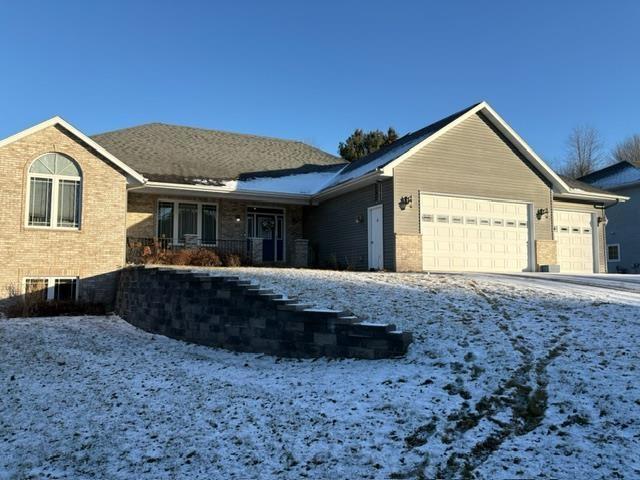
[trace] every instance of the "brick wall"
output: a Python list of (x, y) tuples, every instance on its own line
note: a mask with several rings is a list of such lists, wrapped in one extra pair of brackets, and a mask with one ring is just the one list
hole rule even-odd
[(402, 272), (423, 271), (422, 258), (422, 236), (418, 234), (396, 234), (396, 271)]
[[(286, 257), (287, 263), (291, 263), (294, 256), (295, 240), (303, 237), (302, 228), (302, 206), (294, 205), (286, 205), (248, 201), (199, 197), (195, 196), (173, 196), (130, 192), (127, 216), (127, 226), (128, 236), (151, 238), (156, 236), (155, 218), (158, 199), (180, 200), (196, 202), (209, 202), (218, 204), (218, 239), (223, 240), (237, 240), (246, 238), (246, 216), (248, 207), (252, 206), (268, 208), (285, 208), (286, 248)], [(235, 221), (238, 216), (240, 221)]]
[(539, 270), (541, 265), (558, 265), (557, 254), (557, 240), (536, 240), (535, 244), (536, 250), (536, 256), (537, 270)]
[(123, 319), (144, 330), (195, 343), (248, 352), (257, 352), (290, 357), (348, 357), (374, 359), (399, 356), (405, 354), (412, 338), (410, 332), (396, 332), (394, 325), (362, 324), (356, 317), (344, 312), (314, 309), (240, 280), (236, 277), (223, 277), (177, 269), (133, 267), (123, 270), (120, 278), (116, 311)]
[[(0, 179), (0, 224), (3, 228), (0, 232), (0, 303), (7, 298), (7, 288), (11, 286), (21, 289), (23, 278), (29, 276), (79, 276), (81, 280), (79, 291), (81, 296), (93, 301), (112, 303), (116, 282), (117, 273), (124, 263), (126, 203), (126, 177), (94, 151), (61, 127), (51, 126), (0, 148), (0, 164), (2, 168)], [(79, 164), (83, 175), (82, 188), (81, 224), (80, 230), (69, 231), (46, 228), (27, 227), (25, 219), (28, 206), (26, 200), (27, 172), (33, 160), (48, 152), (58, 152), (69, 156)]]

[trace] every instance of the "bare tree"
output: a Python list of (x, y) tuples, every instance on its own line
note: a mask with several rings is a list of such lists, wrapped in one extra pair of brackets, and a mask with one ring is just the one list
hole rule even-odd
[(583, 125), (574, 128), (569, 136), (567, 140), (567, 155), (563, 165), (560, 170), (562, 174), (572, 178), (579, 178), (588, 174), (597, 169), (602, 164), (603, 156), (603, 144), (599, 133), (594, 127)]
[(640, 165), (640, 134), (634, 134), (616, 145), (612, 152), (612, 162), (615, 163), (625, 161), (638, 165)]

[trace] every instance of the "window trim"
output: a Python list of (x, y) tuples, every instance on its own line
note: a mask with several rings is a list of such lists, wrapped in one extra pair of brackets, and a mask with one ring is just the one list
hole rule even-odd
[(28, 276), (22, 278), (22, 294), (25, 295), (27, 294), (27, 288), (26, 290), (27, 281), (32, 280), (45, 280), (47, 285), (47, 296), (46, 301), (55, 301), (55, 280), (75, 280), (76, 283), (75, 288), (75, 295), (73, 300), (77, 301), (79, 297), (80, 285), (80, 280), (79, 276)]
[[(621, 250), (619, 242), (614, 244), (607, 244), (607, 261), (609, 262), (616, 263), (621, 261)], [(609, 247), (616, 247), (617, 249), (617, 258), (611, 258), (610, 256)]]
[(202, 205), (215, 206), (216, 210), (215, 231), (215, 238), (213, 243), (208, 243), (202, 246), (211, 247), (216, 247), (220, 238), (219, 226), (220, 220), (220, 208), (218, 202), (187, 199), (183, 198), (166, 198), (162, 197), (157, 199), (154, 213), (155, 221), (155, 227), (154, 236), (159, 238), (159, 215), (158, 215), (160, 203), (169, 203), (173, 204), (173, 210), (172, 229), (173, 235), (171, 244), (178, 246), (184, 245), (184, 242), (180, 242), (178, 236), (179, 230), (178, 209), (180, 203), (193, 204), (197, 204), (197, 232), (198, 240), (201, 246), (202, 224)]
[[(54, 151), (39, 155), (29, 163), (26, 178), (26, 193), (24, 215), (24, 227), (28, 229), (43, 230), (80, 231), (82, 227), (83, 193), (84, 193), (82, 170), (79, 164), (75, 159), (68, 155), (63, 153)], [(50, 219), (50, 225), (30, 225), (29, 222), (31, 196), (31, 180), (34, 178), (48, 179), (52, 180), (51, 190)], [(78, 226), (72, 227), (58, 226), (58, 219), (59, 194), (61, 180), (74, 181), (79, 182), (78, 207)], [(41, 158), (49, 154), (55, 154), (63, 156), (73, 162), (77, 167), (81, 174), (80, 176), (40, 173), (33, 173), (30, 171), (34, 164)]]

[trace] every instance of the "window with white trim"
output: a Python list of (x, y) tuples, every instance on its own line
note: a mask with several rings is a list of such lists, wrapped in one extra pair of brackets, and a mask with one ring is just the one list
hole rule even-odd
[(157, 236), (161, 239), (166, 239), (175, 244), (184, 243), (185, 235), (196, 235), (201, 245), (215, 245), (217, 241), (217, 204), (208, 203), (174, 200), (159, 200), (157, 214)]
[(620, 260), (620, 245), (618, 244), (609, 244), (608, 246), (607, 244), (607, 249), (608, 261), (613, 262), (619, 262)]
[(30, 167), (28, 174), (27, 195), (27, 225), (33, 227), (46, 227), (76, 229), (80, 228), (81, 194), (82, 178), (80, 169), (76, 162), (64, 155), (57, 153), (47, 153), (34, 161)]
[(38, 300), (59, 301), (76, 301), (78, 292), (78, 277), (29, 277), (24, 279), (24, 294)]

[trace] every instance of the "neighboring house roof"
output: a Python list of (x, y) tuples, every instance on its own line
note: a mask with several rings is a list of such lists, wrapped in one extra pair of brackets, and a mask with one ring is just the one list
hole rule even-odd
[(581, 182), (585, 182), (597, 187), (609, 189), (615, 189), (640, 183), (640, 166), (630, 162), (622, 161), (598, 170), (580, 178)]
[(0, 141), (0, 148), (46, 128), (58, 125), (66, 130), (97, 152), (110, 163), (122, 171), (132, 183), (137, 183), (142, 184), (145, 180), (143, 176), (106, 150), (100, 145), (67, 122), (58, 115), (50, 119), (33, 126), (15, 134)]
[(328, 165), (344, 164), (344, 161), (319, 149), (301, 142), (251, 135), (156, 123), (152, 123), (95, 135), (91, 137), (123, 161), (152, 181), (192, 184), (204, 184), (215, 185), (222, 181), (263, 176), (271, 172), (274, 176), (308, 173)]

